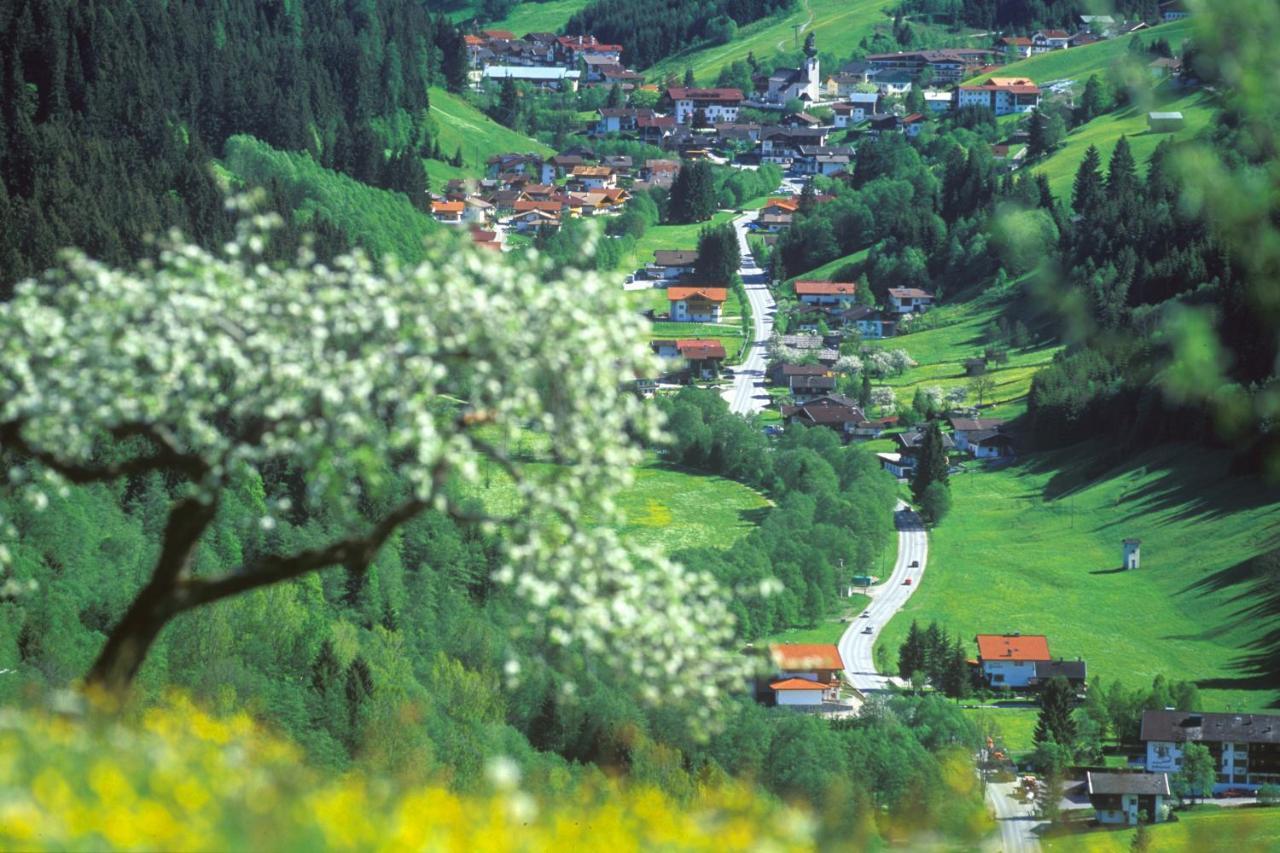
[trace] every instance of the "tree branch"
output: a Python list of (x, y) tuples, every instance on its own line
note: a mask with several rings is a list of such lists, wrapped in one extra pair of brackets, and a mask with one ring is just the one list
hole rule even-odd
[(0, 446), (7, 447), (33, 459), (76, 485), (111, 480), (123, 476), (159, 470), (173, 470), (185, 475), (194, 482), (202, 480), (209, 472), (209, 464), (197, 454), (183, 452), (179, 449), (173, 436), (161, 427), (146, 423), (125, 424), (113, 428), (109, 431), (114, 438), (143, 437), (155, 446), (156, 452), (148, 456), (138, 457), (107, 465), (96, 465), (75, 462), (60, 458), (56, 453), (33, 445), (22, 433), (24, 421), (17, 420), (0, 423)]

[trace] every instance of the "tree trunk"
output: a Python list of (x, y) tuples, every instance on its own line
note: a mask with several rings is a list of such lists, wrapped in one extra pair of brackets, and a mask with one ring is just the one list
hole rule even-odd
[(216, 503), (187, 497), (173, 506), (167, 521), (161, 550), (150, 580), (134, 600), (123, 618), (114, 628), (100, 654), (86, 677), (86, 684), (113, 694), (123, 694), (130, 687), (157, 636), (170, 619), (181, 610), (176, 593), (178, 583), (186, 572), (201, 536), (216, 515)]

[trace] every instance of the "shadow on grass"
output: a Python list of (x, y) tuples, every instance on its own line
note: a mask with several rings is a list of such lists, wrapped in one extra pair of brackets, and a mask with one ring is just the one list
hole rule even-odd
[(1114, 568), (1093, 570), (1088, 573), (1091, 575), (1107, 575), (1120, 574), (1128, 571), (1124, 566)]
[(761, 507), (738, 510), (738, 515), (741, 520), (754, 526), (758, 526), (764, 522), (773, 507), (765, 505)]
[[(1264, 631), (1241, 647), (1241, 653), (1229, 666), (1238, 675), (1201, 680), (1196, 683), (1203, 688), (1249, 690), (1280, 690), (1280, 547), (1269, 551), (1216, 572), (1184, 588), (1181, 592), (1201, 595), (1227, 591), (1233, 592), (1228, 602), (1235, 608), (1228, 626), (1228, 630), (1248, 626), (1267, 626)], [(1271, 703), (1271, 707), (1280, 707), (1280, 698)]]

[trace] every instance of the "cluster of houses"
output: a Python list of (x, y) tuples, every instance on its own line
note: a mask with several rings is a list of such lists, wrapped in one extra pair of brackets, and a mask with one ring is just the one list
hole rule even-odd
[(464, 37), (474, 86), (481, 86), (491, 81), (513, 80), (551, 91), (575, 91), (581, 86), (619, 86), (628, 92), (643, 83), (643, 75), (624, 67), (622, 60), (623, 46), (601, 42), (592, 35), (559, 35), (548, 32), (529, 33), (519, 37), (506, 30), (489, 29)]
[(749, 646), (746, 654), (766, 657), (769, 676), (755, 680), (753, 684), (755, 697), (759, 702), (785, 707), (802, 707), (813, 708), (832, 705), (840, 701), (841, 675), (845, 666), (836, 644), (772, 644), (762, 651)]

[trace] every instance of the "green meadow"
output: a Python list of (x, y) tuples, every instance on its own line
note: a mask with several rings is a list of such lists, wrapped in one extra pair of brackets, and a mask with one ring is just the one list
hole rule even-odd
[(485, 170), (485, 161), (492, 155), (511, 152), (534, 153), (546, 156), (554, 153), (551, 148), (529, 137), (502, 126), (474, 107), (463, 98), (438, 87), (431, 87), (430, 92), (430, 114), (433, 120), (432, 129), (444, 155), (451, 157), (461, 149), (464, 165), (460, 168), (435, 160), (425, 161), (434, 188), (453, 178), (472, 178), (482, 176)]
[(789, 14), (757, 21), (741, 28), (735, 38), (727, 44), (696, 48), (676, 54), (656, 64), (646, 72), (650, 79), (660, 79), (667, 74), (682, 74), (686, 67), (692, 68), (699, 83), (706, 85), (713, 84), (721, 68), (735, 61), (745, 60), (749, 52), (767, 64), (775, 53), (797, 50), (795, 26), (809, 22), (800, 39), (813, 31), (819, 49), (845, 55), (879, 24), (890, 25), (892, 21), (887, 12), (895, 4), (887, 0), (801, 0)]
[[(1280, 851), (1280, 807), (1262, 808), (1224, 808), (1205, 804), (1192, 811), (1179, 813), (1177, 822), (1156, 824), (1149, 827), (1152, 851)], [(1043, 836), (1042, 847), (1050, 853), (1124, 853), (1131, 850), (1135, 831), (1132, 827), (1111, 829), (1098, 829), (1070, 834)]]
[[(1280, 685), (1252, 667), (1247, 658), (1265, 648), (1268, 617), (1249, 608), (1271, 601), (1246, 562), (1280, 546), (1280, 495), (1253, 478), (1228, 475), (1228, 454), (1193, 445), (1162, 445), (1151, 451), (1119, 457), (1102, 447), (1088, 444), (1026, 457), (1000, 470), (971, 470), (952, 476), (953, 507), (947, 519), (931, 532), (928, 570), (918, 591), (886, 629), (885, 641), (892, 651), (901, 643), (912, 619), (941, 622), (951, 634), (970, 640), (977, 633), (1019, 632), (1047, 635), (1054, 656), (1085, 658), (1091, 678), (1119, 679), (1132, 686), (1148, 686), (1158, 673), (1172, 680), (1196, 680), (1209, 710), (1263, 710), (1280, 701)], [(1134, 571), (1119, 570), (1123, 538), (1142, 539), (1142, 566)]]

